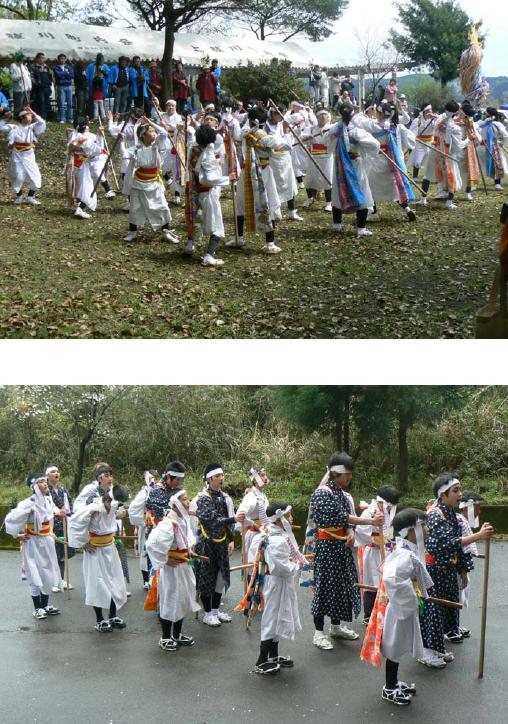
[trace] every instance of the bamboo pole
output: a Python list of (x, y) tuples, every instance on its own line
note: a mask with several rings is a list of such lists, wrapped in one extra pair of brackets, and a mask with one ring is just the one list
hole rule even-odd
[[(439, 605), (452, 608), (461, 609), (464, 607), (461, 603), (433, 597), (426, 597), (425, 601)], [(370, 586), (365, 584), (355, 583), (354, 586), (361, 589), (370, 591), (377, 592), (378, 588), (374, 586)]]
[[(109, 157), (110, 156), (108, 144), (105, 133), (105, 130), (103, 125), (101, 116), (99, 114), (99, 127), (103, 134), (103, 138), (105, 147)], [(111, 168), (116, 187), (118, 193), (120, 189), (113, 162), (111, 164)]]
[(418, 143), (423, 145), (428, 148), (457, 163), (458, 163), (458, 160), (450, 155), (430, 144), (421, 140), (417, 140)]
[(479, 669), (478, 678), (482, 679), (484, 675), (485, 649), (486, 637), (487, 610), (488, 600), (489, 571), (490, 557), (490, 538), (485, 539), (485, 560), (484, 569), (483, 592), (482, 608), (481, 631)]
[(67, 519), (67, 515), (64, 516), (63, 522), (64, 548), (65, 575), (66, 587), (66, 599), (71, 599), (70, 586), (69, 558), (68, 555), (68, 540)]
[(406, 177), (406, 178), (424, 197), (426, 194), (420, 186), (405, 172), (380, 148), (379, 153), (385, 157), (391, 164), (393, 166), (398, 169), (401, 174)]
[[(254, 563), (249, 563), (236, 566), (230, 568), (230, 572), (232, 572), (249, 569), (249, 568), (253, 568), (255, 564)], [(303, 556), (307, 559), (312, 559), (314, 558), (314, 554), (306, 554)]]
[(113, 145), (104, 165), (91, 193), (90, 196), (93, 197), (106, 171), (112, 155), (120, 141), (124, 130), (129, 120), (129, 115), (127, 115), (118, 135), (115, 139)]
[[(328, 186), (331, 186), (332, 184), (316, 161), (312, 156), (290, 124), (288, 123), (288, 127), (293, 136), (297, 142), (304, 151), (312, 163), (326, 182)], [(282, 118), (284, 117), (280, 110), (272, 99), (268, 99), (268, 103), (274, 107), (277, 112)]]
[[(246, 539), (246, 533), (245, 524), (246, 523), (242, 522), (241, 541), (242, 563), (244, 566), (247, 562)], [(247, 575), (243, 574), (243, 582), (244, 596), (246, 595), (248, 586)]]

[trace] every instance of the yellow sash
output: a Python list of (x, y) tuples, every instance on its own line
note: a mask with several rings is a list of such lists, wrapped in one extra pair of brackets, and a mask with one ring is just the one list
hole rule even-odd
[(105, 547), (113, 544), (115, 537), (113, 533), (102, 534), (102, 535), (91, 533), (89, 531), (89, 542), (92, 546), (97, 547)]

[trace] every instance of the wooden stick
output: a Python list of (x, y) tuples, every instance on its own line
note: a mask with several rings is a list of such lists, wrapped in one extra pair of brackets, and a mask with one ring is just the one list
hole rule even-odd
[(70, 586), (69, 563), (68, 552), (68, 542), (67, 519), (67, 515), (63, 519), (63, 531), (65, 544), (64, 547), (65, 576), (66, 584), (66, 599), (71, 599)]
[[(105, 130), (103, 125), (101, 116), (99, 114), (99, 128), (103, 133), (103, 137), (105, 148), (109, 156), (110, 156), (108, 144), (105, 133)], [(120, 189), (113, 163), (111, 163), (111, 168), (116, 187), (117, 190), (119, 193)]]
[(406, 177), (407, 180), (416, 187), (419, 192), (424, 196), (426, 196), (426, 192), (406, 173), (401, 169), (380, 147), (379, 153), (385, 157), (394, 167), (398, 169), (401, 174)]
[[(244, 566), (247, 562), (246, 539), (246, 532), (245, 525), (242, 521), (241, 542), (242, 564)], [(244, 597), (247, 592), (247, 587), (248, 583), (246, 574), (245, 576), (244, 574), (243, 579)]]
[[(235, 566), (230, 568), (230, 572), (238, 571), (247, 569), (252, 568), (254, 567), (254, 563), (246, 563), (248, 564), (244, 564), (237, 566)], [(304, 556), (305, 558), (310, 559), (314, 558), (314, 554), (305, 554)]]
[(457, 163), (458, 163), (458, 160), (450, 155), (437, 148), (431, 144), (429, 144), (421, 140), (417, 140), (417, 142), (432, 150)]
[[(452, 608), (461, 609), (464, 607), (461, 603), (433, 597), (426, 597), (425, 601)], [(371, 586), (365, 584), (355, 583), (354, 586), (361, 589), (370, 591), (377, 592), (377, 587)]]
[[(316, 161), (312, 156), (298, 135), (293, 129), (291, 124), (287, 123), (288, 127), (293, 136), (297, 142), (304, 151), (312, 163), (326, 182), (328, 186), (332, 185), (330, 180), (329, 180)], [(269, 98), (268, 103), (273, 106), (282, 119), (284, 117), (280, 110), (271, 98), (270, 100)]]
[(112, 155), (120, 141), (124, 130), (129, 120), (129, 115), (127, 115), (118, 135), (115, 139), (112, 147), (107, 159), (95, 184), (92, 192), (90, 197), (93, 197), (106, 171)]
[(486, 639), (487, 608), (488, 602), (489, 569), (490, 559), (490, 538), (485, 539), (485, 559), (484, 570), (483, 593), (482, 608), (481, 631), (480, 650), (478, 678), (482, 679), (484, 675), (485, 647)]

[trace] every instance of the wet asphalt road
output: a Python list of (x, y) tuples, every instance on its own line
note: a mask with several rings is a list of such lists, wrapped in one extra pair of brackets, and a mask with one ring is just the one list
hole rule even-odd
[[(195, 647), (164, 653), (157, 646), (160, 630), (155, 614), (143, 611), (144, 594), (136, 559), (130, 558), (132, 596), (122, 611), (128, 629), (105, 634), (94, 632), (94, 611), (85, 607), (80, 555), (70, 561), (74, 589), (70, 602), (60, 592), (49, 601), (63, 609), (60, 616), (34, 621), (27, 584), (20, 581), (19, 553), (0, 551), (1, 586), (0, 591), (0, 646), (2, 669), (0, 677), (0, 721), (4, 724), (48, 723), (58, 724), (132, 724), (142, 722), (164, 722), (168, 724), (236, 724), (240, 721), (291, 724), (297, 721), (374, 724), (417, 720), (422, 724), (476, 724), (482, 720), (494, 724), (508, 722), (507, 674), (508, 628), (508, 542), (492, 545), (485, 679), (477, 679), (483, 561), (476, 561), (471, 607), (463, 613), (462, 623), (473, 630), (472, 639), (452, 648), (457, 659), (444, 670), (429, 670), (406, 656), (400, 667), (400, 679), (417, 682), (418, 694), (409, 708), (397, 708), (379, 699), (384, 673), (359, 660), (360, 642), (337, 641), (334, 651), (320, 651), (311, 645), (313, 629), (309, 611), (310, 594), (300, 588), (300, 611), (304, 629), (297, 641), (280, 645), (281, 652), (292, 655), (296, 667), (273, 677), (261, 677), (250, 673), (257, 656), (259, 641), (259, 617), (248, 634), (241, 616), (236, 615), (233, 622), (214, 630), (193, 619), (184, 623), (184, 631), (196, 639)], [(241, 598), (241, 581), (237, 572), (225, 600), (225, 609), (230, 611)], [(361, 633), (363, 627), (357, 621), (353, 627)]]

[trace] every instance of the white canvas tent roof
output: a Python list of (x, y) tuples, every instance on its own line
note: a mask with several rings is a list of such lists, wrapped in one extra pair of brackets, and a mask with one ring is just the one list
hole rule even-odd
[[(70, 59), (94, 62), (97, 53), (102, 52), (106, 62), (116, 61), (120, 55), (138, 55), (145, 59), (162, 59), (164, 47), (164, 32), (139, 29), (129, 29), (42, 21), (0, 20), (0, 58), (5, 61), (20, 49), (29, 57), (33, 58), (37, 52), (44, 52), (49, 60), (55, 60), (58, 53), (64, 52)], [(195, 34), (179, 33), (175, 40), (174, 58), (181, 58), (186, 66), (199, 66), (204, 57), (218, 58), (222, 67), (231, 67), (251, 61), (256, 65), (274, 58), (291, 61), (296, 69), (307, 69), (316, 61), (312, 55), (295, 43), (259, 41), (252, 37), (211, 39)]]

